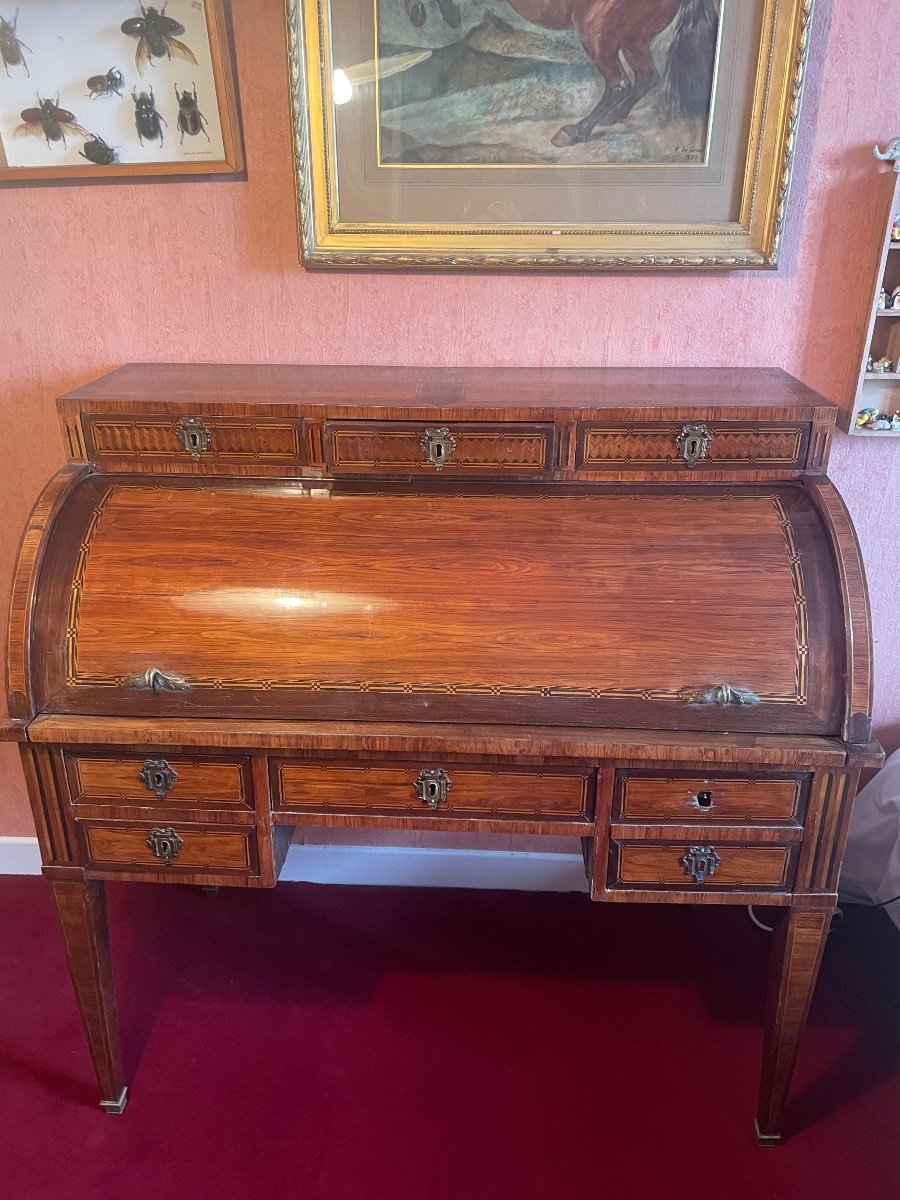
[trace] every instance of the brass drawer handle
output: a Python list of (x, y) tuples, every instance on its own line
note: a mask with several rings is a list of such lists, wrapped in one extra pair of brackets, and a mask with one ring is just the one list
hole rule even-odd
[(446, 462), (450, 461), (457, 447), (457, 440), (450, 432), (449, 427), (440, 427), (436, 428), (426, 428), (425, 433), (420, 441), (420, 445), (427, 459), (438, 471), (442, 470)]
[(161, 861), (165, 866), (169, 866), (178, 856), (183, 848), (184, 842), (178, 835), (173, 827), (153, 827), (145, 842), (155, 857)]
[(181, 691), (190, 690), (190, 684), (182, 677), (164, 672), (157, 668), (149, 668), (144, 672), (135, 673), (124, 680), (124, 686), (128, 688), (141, 689), (149, 689), (158, 695), (162, 690)]
[(139, 777), (149, 791), (153, 792), (159, 800), (163, 800), (168, 792), (172, 790), (178, 777), (176, 771), (164, 760), (146, 760), (139, 772)]
[(420, 800), (431, 809), (437, 809), (440, 804), (445, 802), (452, 787), (452, 781), (449, 775), (441, 768), (434, 769), (421, 769), (413, 785), (414, 789)]
[(693, 467), (700, 461), (706, 458), (712, 442), (712, 436), (706, 424), (702, 423), (685, 425), (679, 433), (675, 435), (675, 441), (681, 456), (689, 468)]
[(688, 704), (700, 706), (717, 706), (721, 707), (758, 705), (760, 701), (759, 696), (750, 690), (722, 683), (697, 690), (687, 689), (681, 694)]
[(176, 435), (183, 449), (190, 454), (194, 462), (198, 461), (201, 455), (208, 451), (212, 435), (211, 431), (200, 417), (189, 418), (181, 417), (175, 428)]
[(721, 864), (721, 860), (713, 846), (691, 846), (682, 860), (686, 873), (694, 878), (699, 885), (704, 885), (708, 878), (712, 877)]

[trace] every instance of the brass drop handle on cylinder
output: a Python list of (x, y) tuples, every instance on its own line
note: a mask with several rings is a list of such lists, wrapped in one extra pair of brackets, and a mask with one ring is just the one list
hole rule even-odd
[(687, 688), (682, 691), (681, 696), (688, 704), (696, 706), (734, 707), (759, 705), (760, 701), (759, 695), (749, 689), (738, 687), (725, 683), (721, 683), (699, 689)]
[(190, 684), (182, 677), (169, 673), (164, 672), (158, 668), (152, 667), (143, 672), (139, 672), (127, 677), (123, 683), (123, 687), (137, 689), (150, 689), (156, 696), (164, 691), (183, 691), (190, 690)]

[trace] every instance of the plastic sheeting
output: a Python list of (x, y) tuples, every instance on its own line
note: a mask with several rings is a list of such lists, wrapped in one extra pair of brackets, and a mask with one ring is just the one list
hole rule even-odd
[[(842, 900), (861, 903), (878, 904), (900, 895), (900, 749), (890, 756), (881, 770), (858, 794), (854, 807), (840, 882), (840, 896)], [(885, 909), (900, 929), (900, 900)]]

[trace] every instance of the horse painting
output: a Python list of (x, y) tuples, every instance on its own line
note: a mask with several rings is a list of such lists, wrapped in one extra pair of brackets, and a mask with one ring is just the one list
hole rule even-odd
[[(576, 123), (563, 125), (550, 139), (555, 147), (567, 147), (590, 140), (597, 131), (623, 122), (640, 100), (662, 85), (660, 112), (664, 120), (703, 120), (709, 116), (718, 34), (719, 15), (716, 0), (509, 0), (513, 8), (529, 23), (552, 31), (572, 28), (606, 85), (596, 105)], [(674, 24), (661, 78), (650, 49), (655, 39)], [(454, 0), (435, 0), (444, 22), (453, 30), (461, 25), (461, 12)], [(427, 0), (402, 0), (410, 22), (417, 28), (425, 24)]]

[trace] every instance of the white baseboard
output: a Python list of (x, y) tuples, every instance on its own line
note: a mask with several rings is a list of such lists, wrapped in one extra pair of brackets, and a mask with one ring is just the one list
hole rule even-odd
[(295, 844), (290, 848), (280, 879), (284, 880), (342, 884), (473, 888), (546, 891), (587, 891), (582, 854), (546, 852), (445, 849), (435, 848), (312, 844)]
[[(582, 856), (576, 853), (444, 849), (432, 848), (314, 844), (295, 844), (290, 849), (280, 877), (282, 881), (298, 881), (327, 884), (451, 887), (564, 892), (587, 890)], [(0, 874), (40, 874), (40, 857), (36, 838), (0, 837)]]
[(33, 837), (0, 836), (0, 874), (9, 874), (32, 875), (40, 874), (41, 862), (37, 839)]

